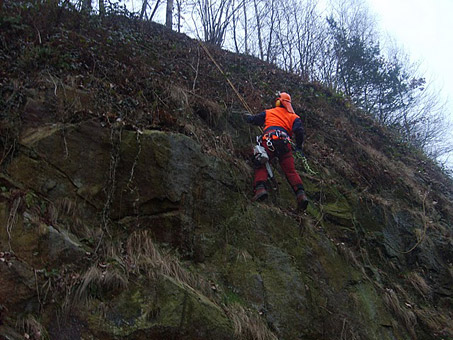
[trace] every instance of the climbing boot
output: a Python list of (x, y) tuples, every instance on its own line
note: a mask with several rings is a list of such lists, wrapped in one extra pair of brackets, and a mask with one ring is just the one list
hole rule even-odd
[(303, 189), (299, 189), (296, 194), (297, 202), (297, 206), (299, 210), (305, 211), (308, 205), (308, 199)]
[(266, 199), (268, 195), (267, 190), (266, 192), (265, 186), (260, 184), (261, 185), (257, 185), (255, 189), (255, 194), (253, 198), (253, 201), (262, 201)]

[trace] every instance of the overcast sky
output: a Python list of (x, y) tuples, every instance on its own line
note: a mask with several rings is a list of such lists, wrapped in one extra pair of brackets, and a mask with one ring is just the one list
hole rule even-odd
[[(431, 81), (434, 88), (439, 90), (441, 98), (448, 101), (446, 109), (453, 122), (453, 0), (368, 0), (371, 11), (376, 14), (381, 31), (395, 38), (397, 42), (409, 55), (412, 61), (421, 63), (421, 69), (427, 79)], [(450, 167), (453, 167), (453, 160), (450, 156)], [(451, 142), (453, 145), (453, 133), (451, 133)]]
[[(421, 64), (420, 72), (430, 83), (432, 88), (438, 90), (441, 101), (448, 100), (446, 109), (453, 122), (453, 0), (367, 0), (372, 14), (376, 15), (377, 22), (383, 37), (389, 36), (394, 39), (398, 47), (403, 49), (409, 56), (412, 62)], [(128, 0), (137, 9), (142, 0)], [(328, 0), (321, 0), (322, 4)], [(452, 145), (453, 143), (453, 131), (452, 133)], [(453, 168), (453, 159), (451, 161)]]
[(413, 61), (420, 61), (425, 72), (442, 90), (443, 95), (450, 98), (450, 114), (453, 115), (453, 69), (453, 0), (368, 0), (372, 10), (377, 15), (378, 23), (382, 31), (385, 31), (395, 38), (400, 45), (407, 51)]
[[(376, 15), (382, 34), (387, 33), (396, 40), (397, 44), (409, 55), (412, 61), (421, 63), (421, 70), (428, 79), (434, 81), (438, 89), (442, 91), (443, 97), (450, 98), (449, 110), (453, 119), (453, 0), (367, 0), (371, 10)], [(136, 10), (139, 10), (142, 0), (128, 0), (129, 4)], [(163, 5), (160, 10), (165, 10)]]
[(421, 61), (424, 69), (434, 77), (437, 83), (445, 88), (446, 93), (453, 93), (453, 69), (452, 65), (453, 55), (453, 0), (368, 0), (371, 8), (376, 14), (381, 30), (386, 31), (395, 37), (401, 45), (411, 56), (414, 61)]

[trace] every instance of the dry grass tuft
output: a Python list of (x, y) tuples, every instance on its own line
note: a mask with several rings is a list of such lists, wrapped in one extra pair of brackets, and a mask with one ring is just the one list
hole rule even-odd
[(407, 275), (407, 278), (413, 287), (426, 299), (431, 293), (431, 288), (426, 282), (422, 276), (421, 276), (416, 272), (412, 272)]
[(424, 326), (431, 330), (432, 334), (437, 336), (441, 339), (448, 339), (453, 338), (453, 319), (449, 316), (445, 314), (438, 314), (431, 310), (425, 309), (419, 309), (415, 309), (415, 313), (417, 317)]
[(62, 308), (64, 316), (69, 314), (73, 307), (82, 304), (87, 304), (91, 297), (101, 294), (106, 291), (111, 291), (125, 289), (128, 284), (128, 278), (126, 274), (117, 268), (111, 268), (107, 265), (100, 263), (98, 263), (93, 265), (80, 277), (79, 284), (75, 285), (75, 289), (69, 289), (66, 294)]
[(69, 198), (66, 197), (55, 201), (53, 205), (52, 214), (52, 218), (57, 225), (59, 222), (64, 224), (68, 229), (69, 231), (80, 238), (92, 239), (96, 239), (100, 236), (98, 234), (100, 231), (95, 228), (90, 227), (85, 224), (81, 216), (83, 216), (83, 206), (77, 202)]
[[(177, 258), (169, 254), (163, 254), (155, 245), (147, 231), (138, 231), (129, 236), (127, 243), (126, 249), (130, 270), (137, 272), (145, 272), (154, 275), (162, 275), (170, 277), (180, 284), (200, 293), (209, 298), (212, 302), (216, 304), (211, 284), (199, 276), (190, 272), (181, 266)], [(255, 313), (246, 309), (238, 304), (234, 304), (223, 308), (228, 316), (234, 323), (235, 331), (239, 338), (262, 340), (276, 340), (277, 338), (268, 328), (261, 318)], [(251, 256), (246, 253), (238, 254), (245, 261)]]
[(137, 273), (144, 272), (151, 276), (162, 275), (170, 277), (179, 283), (183, 285), (199, 291), (204, 295), (211, 298), (212, 292), (211, 286), (205, 280), (183, 268), (176, 257), (169, 254), (163, 254), (155, 245), (147, 231), (138, 231), (129, 236), (126, 247), (129, 270)]
[(21, 205), (23, 200), (21, 196), (17, 196), (19, 197), (15, 198), (10, 209), (9, 214), (6, 225), (6, 229), (8, 237), (8, 241), (9, 251), (12, 252), (11, 242), (12, 240), (12, 231), (13, 227), (17, 224), (18, 218), (18, 212), (19, 208)]
[(241, 250), (237, 252), (236, 257), (236, 261), (239, 262), (244, 262), (244, 263), (252, 259), (252, 257), (248, 251), (246, 250)]
[(55, 205), (58, 211), (65, 216), (71, 217), (75, 217), (80, 214), (81, 211), (76, 202), (75, 203), (72, 199), (65, 197), (60, 199), (55, 202)]
[(45, 329), (37, 319), (31, 314), (27, 314), (25, 317), (17, 321), (16, 328), (24, 333), (24, 339), (43, 339), (47, 338), (47, 335)]
[(193, 110), (209, 127), (213, 127), (217, 126), (221, 118), (224, 113), (224, 108), (217, 103), (213, 101), (209, 100), (205, 98), (197, 97), (195, 101), (192, 105)]
[(109, 269), (108, 267), (102, 268), (106, 265), (99, 264), (95, 264), (89, 268), (81, 278), (82, 281), (76, 292), (76, 296), (80, 300), (85, 299), (89, 296), (90, 290), (95, 290), (102, 289), (111, 290), (122, 289), (127, 287), (128, 281), (127, 277), (116, 269)]
[(176, 105), (177, 106), (177, 110), (183, 113), (186, 113), (191, 111), (189, 100), (189, 95), (187, 90), (179, 86), (175, 85), (171, 85), (167, 87), (165, 91), (165, 95), (167, 96), (166, 101), (170, 102)]
[(407, 308), (403, 308), (396, 293), (393, 289), (386, 289), (383, 298), (387, 308), (391, 310), (396, 317), (402, 322), (413, 339), (416, 339), (415, 327), (417, 324), (417, 320), (416, 316), (413, 311)]
[(246, 309), (242, 306), (236, 303), (228, 307), (226, 311), (228, 315), (233, 322), (235, 333), (240, 339), (267, 340), (278, 340), (277, 336), (271, 332), (263, 320), (254, 313)]

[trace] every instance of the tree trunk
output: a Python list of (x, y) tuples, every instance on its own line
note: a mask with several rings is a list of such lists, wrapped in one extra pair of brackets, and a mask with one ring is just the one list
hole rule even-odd
[(104, 16), (106, 14), (105, 11), (105, 5), (104, 0), (99, 0), (99, 14), (100, 16)]
[(140, 14), (140, 20), (143, 20), (148, 4), (148, 0), (143, 0), (142, 6)]
[(157, 0), (156, 4), (150, 17), (150, 20), (152, 20), (157, 10), (160, 3), (160, 0)]
[(82, 6), (81, 10), (85, 12), (87, 12), (91, 11), (92, 7), (92, 1), (90, 0), (82, 0)]
[(177, 30), (180, 34), (181, 30), (181, 26), (182, 8), (182, 3), (181, 5), (182, 0), (177, 0), (176, 4), (177, 6)]
[(249, 53), (248, 48), (248, 31), (247, 20), (247, 16), (246, 1), (243, 2), (244, 21), (244, 37), (245, 49), (244, 53), (247, 54)]
[[(232, 16), (233, 28), (233, 39), (235, 47), (236, 53), (239, 53), (239, 51), (237, 39), (237, 32), (236, 15), (234, 15)], [(233, 0), (233, 9), (235, 6), (235, 1)]]
[(172, 22), (173, 16), (173, 0), (167, 0), (166, 17), (166, 27), (172, 29), (172, 28), (173, 20)]
[(261, 31), (261, 26), (260, 15), (258, 11), (258, 8), (256, 0), (254, 0), (255, 13), (256, 17), (257, 26), (258, 40), (260, 56), (261, 61), (262, 60), (264, 60), (264, 56), (262, 40)]
[(271, 55), (273, 39), (274, 24), (276, 11), (274, 4), (274, 0), (272, 0), (271, 3), (271, 16), (269, 32), (269, 37), (267, 50), (266, 61), (268, 61), (268, 63), (271, 59)]

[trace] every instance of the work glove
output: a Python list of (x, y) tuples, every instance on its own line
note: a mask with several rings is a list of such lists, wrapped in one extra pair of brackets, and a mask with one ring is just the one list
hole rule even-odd
[(249, 114), (246, 114), (243, 116), (245, 120), (247, 123), (251, 123), (253, 120), (253, 115)]

